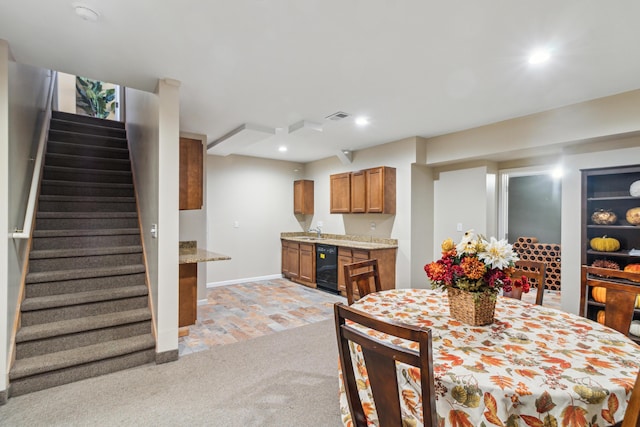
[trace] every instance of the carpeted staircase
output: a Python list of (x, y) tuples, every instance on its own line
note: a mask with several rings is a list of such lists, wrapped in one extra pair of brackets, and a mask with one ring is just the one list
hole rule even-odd
[(123, 123), (58, 112), (54, 112), (51, 121), (26, 283), (25, 298), (21, 306), (21, 325), (16, 336), (16, 360), (10, 371), (10, 395), (15, 396), (151, 362), (155, 359), (155, 340), (152, 333), (141, 241), (126, 135)]

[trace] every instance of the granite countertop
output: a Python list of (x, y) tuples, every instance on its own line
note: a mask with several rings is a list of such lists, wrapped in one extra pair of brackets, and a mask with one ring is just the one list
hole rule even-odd
[(344, 235), (327, 234), (323, 233), (319, 239), (316, 233), (294, 232), (283, 232), (280, 239), (285, 240), (308, 243), (314, 243), (332, 245), (360, 249), (367, 249), (371, 250), (380, 249), (398, 248), (397, 239), (391, 239), (379, 238), (368, 236)]
[(226, 255), (213, 252), (203, 249), (197, 247), (197, 241), (181, 241), (179, 248), (179, 264), (183, 264), (203, 262), (226, 260), (232, 259)]

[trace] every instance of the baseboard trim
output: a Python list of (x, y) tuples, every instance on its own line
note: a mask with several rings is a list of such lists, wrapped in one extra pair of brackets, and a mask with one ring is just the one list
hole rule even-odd
[(179, 350), (177, 349), (173, 349), (175, 350), (171, 350), (163, 352), (156, 353), (155, 358), (156, 365), (157, 364), (161, 364), (175, 361), (179, 359)]
[(8, 397), (8, 390), (3, 390), (1, 391), (0, 392), (0, 406), (1, 406), (7, 403)]
[(207, 283), (206, 288), (212, 288), (221, 286), (225, 286), (233, 284), (247, 283), (249, 282), (269, 280), (283, 278), (282, 274), (273, 274), (275, 275), (261, 276), (249, 278), (243, 278), (231, 280), (216, 282), (211, 282)]

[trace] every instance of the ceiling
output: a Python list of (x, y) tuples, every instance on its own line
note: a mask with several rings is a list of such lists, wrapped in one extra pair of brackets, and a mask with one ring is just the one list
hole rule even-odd
[[(242, 147), (228, 146), (227, 152), (303, 163), (336, 155), (341, 149), (356, 150), (414, 136), (430, 137), (640, 88), (639, 24), (640, 2), (636, 0), (605, 2), (598, 0), (485, 0), (481, 1), (389, 0), (137, 0), (81, 1), (101, 14), (97, 23), (79, 19), (70, 0), (0, 0), (0, 38), (8, 41), (15, 61), (94, 78), (146, 91), (154, 91), (159, 77), (180, 80), (180, 126), (182, 131), (206, 134), (209, 143), (245, 124), (273, 130), (270, 138)], [(534, 67), (526, 61), (531, 48), (546, 45), (552, 49), (551, 61)], [(314, 125), (289, 133), (288, 127), (304, 120)], [(351, 116), (336, 122), (325, 118), (339, 110)], [(370, 125), (360, 128), (353, 123), (356, 116), (369, 117)], [(289, 147), (285, 153), (277, 151), (280, 144)]]

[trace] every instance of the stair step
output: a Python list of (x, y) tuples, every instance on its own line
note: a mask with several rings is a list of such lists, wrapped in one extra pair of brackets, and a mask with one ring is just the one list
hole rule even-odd
[(67, 270), (50, 271), (46, 272), (28, 273), (26, 277), (26, 284), (47, 282), (73, 280), (76, 279), (84, 279), (89, 278), (131, 274), (145, 272), (145, 266), (142, 264), (134, 264), (114, 267), (100, 268), (91, 268)]
[(118, 197), (134, 197), (134, 192), (133, 184), (129, 183), (86, 182), (55, 180), (49, 180), (45, 179), (41, 181), (41, 195), (56, 195), (79, 196), (95, 196)]
[(143, 270), (142, 272), (134, 272), (127, 274), (112, 275), (100, 277), (95, 277), (58, 281), (30, 283), (25, 286), (25, 298), (31, 298), (96, 290), (103, 290), (133, 286), (146, 286), (146, 275)]
[(119, 218), (137, 218), (137, 213), (133, 212), (37, 212), (37, 218), (44, 219), (96, 219)]
[(107, 127), (111, 127), (121, 129), (125, 128), (124, 122), (119, 121), (115, 120), (105, 119), (89, 116), (58, 111), (52, 111), (52, 118), (62, 120), (73, 122), (93, 124), (98, 126)]
[(42, 212), (50, 212), (54, 211), (59, 212), (85, 212), (89, 211), (108, 212), (117, 212), (121, 211), (136, 212), (136, 202), (135, 197), (101, 196), (100, 197), (90, 196), (73, 196), (51, 195), (40, 195), (38, 210)]
[(128, 171), (98, 170), (94, 169), (76, 168), (57, 166), (49, 166), (45, 165), (43, 169), (43, 179), (50, 180), (75, 181), (80, 182), (107, 182), (132, 184), (132, 173)]
[(31, 298), (27, 298), (22, 302), (21, 309), (22, 312), (32, 311), (90, 303), (102, 301), (121, 299), (144, 295), (148, 293), (146, 286), (134, 286), (128, 287), (81, 292)]
[(34, 230), (33, 235), (34, 238), (70, 237), (91, 236), (121, 235), (139, 235), (140, 232), (138, 228), (126, 228), (122, 229), (90, 229), (68, 230)]
[(151, 314), (148, 308), (134, 310), (112, 313), (82, 318), (72, 319), (31, 326), (22, 327), (16, 334), (16, 343), (21, 343), (87, 331), (106, 328), (121, 325), (151, 320)]
[(74, 144), (89, 145), (99, 147), (110, 147), (115, 148), (128, 149), (127, 139), (123, 138), (97, 135), (89, 135), (81, 133), (52, 129), (50, 129), (48, 136), (48, 140), (53, 141)]
[(82, 248), (46, 250), (32, 250), (29, 257), (31, 260), (38, 259), (69, 258), (72, 257), (81, 257), (105, 255), (117, 254), (142, 253), (142, 246), (138, 245), (134, 245), (132, 246), (120, 246), (108, 247), (86, 248)]
[(98, 125), (94, 123), (85, 123), (74, 121), (70, 121), (62, 119), (52, 118), (50, 124), (50, 129), (67, 131), (90, 135), (97, 135), (114, 137), (125, 138), (126, 136), (126, 130), (123, 128), (117, 128), (106, 126)]
[(47, 154), (70, 154), (84, 156), (110, 158), (129, 159), (129, 151), (127, 148), (105, 147), (88, 144), (61, 142), (53, 140), (49, 140), (47, 143)]
[(84, 155), (65, 154), (55, 153), (47, 153), (45, 157), (45, 164), (48, 166), (56, 166), (76, 168), (80, 168), (103, 171), (130, 171), (130, 159), (119, 159), (104, 157), (99, 157)]
[(15, 380), (75, 366), (112, 358), (144, 350), (155, 348), (155, 341), (152, 335), (149, 334), (111, 341), (43, 355), (22, 359), (16, 360), (14, 365), (9, 374), (10, 380)]

